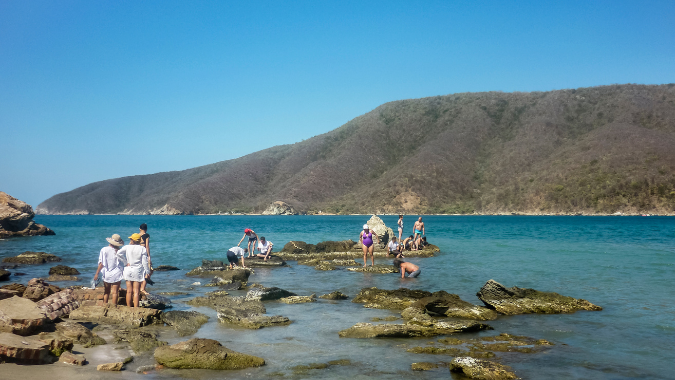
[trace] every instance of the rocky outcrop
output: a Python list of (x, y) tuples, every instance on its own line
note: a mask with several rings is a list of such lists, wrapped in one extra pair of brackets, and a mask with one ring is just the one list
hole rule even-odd
[(0, 239), (11, 237), (46, 235), (55, 235), (54, 231), (40, 224), (35, 223), (33, 219), (35, 215), (31, 206), (26, 203), (15, 198), (5, 193), (0, 191)]
[(178, 331), (179, 336), (186, 336), (195, 334), (201, 326), (208, 321), (209, 317), (196, 311), (170, 311), (162, 314), (162, 321), (166, 324), (174, 328)]
[(236, 352), (222, 346), (219, 342), (209, 339), (202, 339), (196, 338), (187, 341), (178, 343), (170, 346), (163, 346), (156, 349), (154, 355), (156, 361), (160, 364), (168, 368), (193, 369), (206, 369), (221, 370), (240, 369), (252, 367), (258, 367), (265, 364), (264, 359), (257, 357)]
[(74, 281), (79, 281), (79, 278), (75, 276), (53, 274), (49, 276), (46, 280), (50, 282), (55, 282)]
[(23, 294), (23, 297), (35, 302), (39, 301), (53, 294), (62, 291), (59, 287), (50, 284), (41, 279), (34, 278), (29, 281), (25, 290)]
[(373, 214), (367, 223), (370, 229), (374, 231), (378, 235), (380, 243), (380, 248), (384, 248), (388, 243), (392, 237), (396, 236), (391, 228), (387, 227), (385, 223), (382, 220), (382, 219)]
[(278, 267), (287, 266), (287, 264), (282, 258), (275, 255), (271, 253), (266, 262), (263, 257), (253, 256), (255, 257), (247, 258), (245, 259), (245, 263), (247, 267)]
[(584, 299), (577, 299), (552, 292), (544, 292), (532, 289), (514, 287), (508, 288), (493, 280), (489, 280), (481, 289), (477, 294), (478, 298), (489, 308), (496, 310), (499, 314), (511, 315), (535, 313), (549, 314), (566, 313), (572, 313), (578, 310), (600, 311), (602, 307), (595, 305)]
[(126, 325), (132, 327), (139, 327), (157, 323), (161, 323), (161, 310), (145, 308), (133, 308), (119, 305), (115, 306), (106, 305), (108, 306), (82, 306), (70, 313), (70, 320), (76, 320)]
[(156, 348), (167, 344), (167, 342), (162, 341), (158, 341), (156, 332), (146, 330), (142, 328), (135, 328), (131, 329), (127, 328), (117, 329), (113, 330), (114, 343), (125, 342), (129, 343), (134, 352), (139, 353), (150, 351)]
[(88, 363), (86, 359), (83, 355), (74, 354), (71, 352), (67, 352), (66, 350), (59, 358), (59, 362), (74, 365), (82, 366)]
[(292, 296), (280, 298), (279, 301), (289, 304), (296, 304), (301, 303), (316, 302), (316, 296), (317, 295), (313, 294), (309, 296)]
[(164, 265), (159, 265), (161, 266), (154, 267), (154, 271), (170, 271), (179, 270), (181, 269), (174, 266)]
[(11, 274), (12, 273), (8, 271), (3, 269), (0, 269), (0, 281), (8, 281), (10, 278)]
[(77, 270), (77, 269), (63, 265), (56, 265), (58, 266), (51, 267), (48, 274), (51, 275), (64, 275), (62, 276), (77, 275), (81, 273)]
[(166, 297), (151, 293), (147, 293), (149, 294), (145, 294), (139, 302), (140, 307), (157, 309), (162, 310), (172, 307), (171, 300)]
[(400, 273), (398, 269), (397, 269), (392, 265), (375, 264), (377, 265), (362, 267), (364, 266), (350, 267), (345, 269), (352, 272), (376, 273), (379, 274), (385, 274)]
[(266, 210), (262, 212), (262, 215), (297, 215), (298, 213), (294, 209), (294, 208), (285, 202), (281, 201), (277, 201), (270, 204)]
[[(284, 246), (283, 249), (275, 254), (286, 260), (301, 260), (305, 262), (304, 265), (318, 265), (319, 261), (338, 259), (344, 260), (362, 257), (363, 253), (360, 244), (351, 240), (343, 241), (326, 241), (318, 243), (315, 245), (300, 241), (291, 241)], [(437, 246), (430, 244), (418, 251), (404, 251), (405, 257), (431, 257), (440, 250)], [(385, 244), (375, 245), (374, 257), (390, 257)], [(314, 259), (318, 260), (313, 264), (306, 261)], [(334, 265), (340, 266), (338, 263)]]
[(247, 301), (253, 300), (266, 301), (273, 300), (277, 300), (285, 297), (296, 296), (296, 294), (277, 287), (254, 287), (248, 291), (245, 297)]
[(517, 379), (517, 376), (512, 372), (511, 368), (491, 361), (466, 357), (457, 357), (450, 363), (450, 371), (462, 374), (470, 379), (487, 380), (508, 380)]
[(73, 294), (73, 289), (66, 289), (45, 298), (37, 302), (36, 304), (52, 322), (53, 321), (59, 318), (67, 316), (71, 312), (79, 307), (79, 303)]
[(19, 292), (14, 290), (0, 289), (0, 300), (10, 298), (14, 296), (18, 296), (21, 297), (22, 295), (23, 294)]
[(282, 253), (297, 254), (310, 254), (319, 253), (321, 254), (337, 252), (346, 252), (355, 250), (357, 244), (352, 240), (345, 240), (343, 241), (327, 241), (321, 242), (315, 245), (306, 243), (301, 241), (292, 241), (286, 244), (281, 251)]
[(38, 337), (32, 336), (20, 336), (3, 331), (0, 335), (0, 361), (7, 362), (14, 362), (24, 364), (46, 364), (53, 363), (56, 359), (50, 352), (48, 344), (42, 341)]
[(65, 352), (72, 351), (75, 342), (71, 339), (64, 337), (57, 333), (53, 332), (42, 332), (37, 336), (40, 340), (48, 345), (50, 353), (51, 353), (55, 356), (61, 356)]
[(84, 326), (79, 323), (71, 321), (66, 321), (55, 324), (55, 331), (61, 336), (72, 340), (76, 343), (83, 345), (85, 347), (90, 347), (96, 345), (102, 345), (108, 343), (103, 339)]
[(11, 298), (0, 300), (0, 332), (6, 332), (21, 335), (30, 335), (35, 333), (42, 328), (46, 320), (45, 314), (35, 303), (28, 299), (15, 296)]
[(35, 252), (27, 251), (14, 257), (9, 257), (3, 258), (2, 262), (10, 263), (27, 264), (41, 264), (49, 262), (58, 262), (62, 260), (55, 255), (43, 252)]
[(404, 338), (427, 337), (465, 332), (473, 332), (490, 329), (490, 326), (473, 321), (430, 321), (425, 325), (413, 323), (397, 324), (382, 324), (360, 323), (339, 332), (339, 337), (350, 338)]
[(258, 313), (250, 313), (247, 311), (235, 308), (230, 308), (226, 309), (218, 309), (218, 318), (220, 322), (235, 324), (242, 327), (250, 329), (259, 329), (264, 327), (281, 326), (289, 325), (292, 322), (286, 317), (278, 315), (274, 316), (269, 316)]
[(319, 296), (319, 298), (333, 300), (345, 300), (349, 298), (348, 296), (339, 291), (334, 291), (334, 292), (326, 294)]
[(231, 270), (224, 267), (200, 266), (187, 273), (186, 276), (191, 277), (211, 278), (218, 277), (225, 283), (231, 283), (237, 281), (244, 283), (246, 283), (251, 273), (250, 269), (239, 268)]
[(433, 294), (431, 292), (419, 290), (414, 290), (403, 288), (392, 290), (379, 289), (375, 287), (370, 288), (363, 288), (352, 301), (355, 303), (364, 303), (364, 307), (371, 308), (402, 310), (410, 306), (415, 302), (425, 297), (429, 297)]
[(444, 291), (440, 291), (433, 293), (430, 297), (425, 297), (414, 302), (411, 306), (433, 316), (440, 316), (478, 320), (495, 320), (499, 315), (493, 310), (481, 306), (477, 306), (465, 301), (461, 300), (459, 296), (454, 294), (450, 294)]
[(219, 309), (236, 308), (244, 308), (251, 311), (253, 313), (257, 313), (264, 314), (266, 311), (265, 307), (260, 300), (245, 300), (244, 297), (234, 297), (226, 295), (210, 295), (206, 296), (200, 296), (187, 301), (186, 303), (192, 306), (203, 306), (210, 307), (217, 310)]
[(124, 367), (124, 363), (122, 362), (116, 362), (114, 363), (109, 363), (101, 364), (97, 366), (97, 371), (121, 371)]

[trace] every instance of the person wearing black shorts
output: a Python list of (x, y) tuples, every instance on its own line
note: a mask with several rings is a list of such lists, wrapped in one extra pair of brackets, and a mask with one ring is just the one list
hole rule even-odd
[(233, 247), (228, 250), (226, 255), (228, 260), (230, 269), (234, 269), (234, 266), (238, 265), (239, 257), (242, 261), (242, 267), (245, 268), (245, 264), (244, 259), (246, 252), (249, 250), (245, 248), (241, 248), (237, 246), (238, 247)]

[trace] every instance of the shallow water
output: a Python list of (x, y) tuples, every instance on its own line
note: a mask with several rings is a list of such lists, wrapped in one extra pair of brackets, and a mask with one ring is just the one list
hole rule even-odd
[[(496, 353), (502, 363), (510, 365), (521, 378), (584, 379), (675, 378), (670, 368), (675, 356), (671, 351), (675, 342), (675, 289), (675, 217), (541, 217), (519, 216), (425, 216), (428, 239), (442, 249), (434, 258), (409, 259), (423, 269), (419, 278), (402, 280), (398, 276), (317, 270), (290, 262), (291, 268), (257, 269), (248, 281), (284, 288), (300, 295), (321, 294), (339, 290), (353, 298), (361, 288), (375, 286), (387, 289), (406, 287), (432, 291), (445, 290), (477, 305), (481, 302), (474, 295), (489, 278), (508, 286), (529, 287), (584, 299), (603, 307), (604, 311), (557, 315), (528, 315), (504, 317), (488, 323), (496, 329), (476, 335), (490, 335), (504, 332), (553, 341), (556, 346), (539, 353)], [(56, 236), (0, 240), (0, 257), (13, 256), (27, 250), (51, 252), (63, 258), (62, 264), (74, 267), (83, 272), (81, 284), (86, 284), (95, 271), (98, 252), (106, 243), (104, 239), (114, 233), (129, 237), (143, 221), (149, 225), (153, 263), (178, 266), (181, 272), (155, 272), (153, 291), (188, 291), (190, 295), (174, 297), (174, 309), (190, 309), (180, 302), (214, 289), (190, 285), (203, 279), (186, 278), (183, 273), (201, 264), (201, 259), (225, 259), (225, 251), (237, 243), (248, 226), (281, 248), (291, 239), (315, 243), (325, 240), (358, 239), (360, 228), (369, 216), (38, 216), (35, 220), (55, 230)], [(368, 377), (395, 378), (412, 375), (422, 378), (448, 377), (448, 368), (412, 374), (409, 364), (420, 361), (449, 362), (452, 356), (407, 353), (406, 347), (421, 346), (438, 339), (340, 339), (337, 332), (375, 317), (398, 316), (395, 311), (368, 309), (348, 301), (320, 301), (315, 303), (291, 305), (267, 302), (268, 314), (288, 316), (293, 322), (290, 326), (248, 330), (218, 323), (213, 309), (196, 308), (212, 318), (195, 336), (217, 339), (229, 348), (265, 358), (267, 365), (262, 368), (227, 372), (227, 378), (269, 377), (300, 378)], [(165, 371), (150, 373), (150, 377), (218, 378), (224, 374), (213, 371)], [(351, 359), (352, 364), (294, 374), (292, 366), (326, 362), (339, 359)], [(12, 270), (26, 273), (13, 281), (27, 282), (31, 277), (46, 276), (51, 263)], [(396, 216), (383, 216), (386, 224), (395, 228)], [(414, 217), (406, 217), (405, 226), (411, 231)], [(167, 335), (170, 344), (186, 339)], [(73, 283), (56, 283), (64, 287)]]

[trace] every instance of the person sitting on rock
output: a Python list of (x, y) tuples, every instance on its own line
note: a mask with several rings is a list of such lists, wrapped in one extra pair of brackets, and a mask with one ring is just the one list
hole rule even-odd
[(388, 255), (395, 255), (398, 259), (398, 257), (402, 257), (402, 253), (400, 249), (400, 245), (397, 242), (397, 238), (393, 237), (391, 241), (389, 242), (387, 246), (388, 250)]
[(126, 264), (123, 271), (125, 281), (126, 279), (127, 292), (126, 296), (127, 306), (131, 307), (133, 297), (133, 307), (138, 307), (140, 299), (140, 287), (141, 283), (144, 279), (146, 273), (150, 271), (148, 263), (146, 248), (140, 245), (141, 236), (136, 232), (129, 237), (130, 244), (123, 247), (117, 252), (117, 256)]
[(117, 306), (120, 285), (123, 277), (123, 267), (117, 255), (118, 250), (125, 244), (119, 234), (113, 234), (112, 237), (106, 239), (109, 245), (101, 249), (99, 256), (97, 269), (94, 278), (94, 282), (98, 281), (99, 273), (101, 274), (104, 285), (103, 303), (108, 304), (110, 294), (112, 293), (112, 304)]
[(258, 235), (252, 230), (248, 228), (246, 228), (244, 232), (244, 235), (240, 241), (237, 245), (238, 248), (240, 245), (246, 237), (248, 237), (248, 241), (247, 250), (249, 253), (248, 257), (251, 257), (253, 255), (256, 248), (256, 243), (258, 239)]
[(413, 278), (417, 277), (421, 273), (421, 269), (418, 266), (408, 262), (403, 262), (405, 261), (395, 258), (393, 263), (395, 267), (400, 270), (401, 274), (401, 278), (405, 278), (405, 273), (409, 273), (408, 277)]
[(265, 262), (266, 261), (267, 261), (270, 254), (271, 254), (273, 247), (273, 243), (269, 241), (266, 241), (265, 237), (260, 237), (260, 241), (258, 244), (258, 250), (261, 252), (255, 256), (259, 257), (263, 257)]
[(242, 268), (246, 268), (244, 258), (247, 251), (248, 253), (248, 249), (236, 246), (229, 249), (226, 254), (229, 264), (229, 269), (234, 269), (235, 266), (238, 265), (238, 259), (241, 258), (242, 264)]
[(400, 245), (402, 246), (402, 250), (408, 250), (408, 251), (412, 250), (413, 242), (413, 235), (411, 235), (403, 241)]

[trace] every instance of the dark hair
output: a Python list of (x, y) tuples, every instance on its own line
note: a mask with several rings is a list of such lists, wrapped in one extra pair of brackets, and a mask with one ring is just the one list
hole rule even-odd
[(399, 218), (402, 218), (404, 216), (400, 214), (399, 213)]
[(411, 235), (408, 237), (412, 239), (412, 238), (415, 236)]
[(392, 240), (392, 241), (397, 239), (396, 235), (395, 237), (394, 235), (391, 240)]
[(400, 268), (401, 264), (405, 261), (403, 261), (397, 258), (395, 260), (394, 258), (393, 264), (395, 268)]
[(244, 252), (248, 252), (248, 249), (246, 248), (243, 249)]
[(147, 225), (148, 224), (144, 223), (142, 224), (141, 224), (139, 228), (145, 231), (147, 231)]
[(261, 235), (260, 240), (265, 241), (266, 240), (264, 236), (262, 236)]

